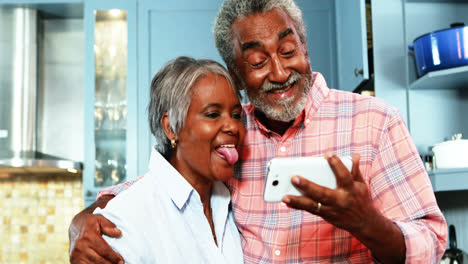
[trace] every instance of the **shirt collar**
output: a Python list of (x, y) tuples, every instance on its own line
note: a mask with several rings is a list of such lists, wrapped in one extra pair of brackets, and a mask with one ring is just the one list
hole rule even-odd
[(178, 171), (157, 151), (153, 147), (152, 151), (149, 164), (149, 169), (151, 174), (156, 180), (156, 184), (162, 185), (175, 204), (179, 210), (182, 209), (189, 199), (194, 189)]
[[(310, 121), (311, 119), (320, 107), (323, 101), (328, 95), (329, 89), (324, 78), (322, 74), (318, 72), (312, 72), (312, 85), (311, 89), (307, 96), (306, 104), (304, 109), (299, 115), (293, 123), (292, 128), (300, 126), (302, 123), (306, 127), (311, 123)], [(248, 116), (250, 116), (258, 128), (263, 132), (267, 134), (273, 132), (266, 128), (255, 115), (255, 111), (253, 105), (249, 104), (244, 105), (244, 110)]]
[[(312, 120), (312, 119), (317, 111), (321, 106), (323, 102), (329, 94), (329, 89), (325, 80), (322, 74), (318, 72), (312, 72), (312, 76), (313, 74), (312, 87), (308, 95), (305, 107), (305, 115), (304, 120)], [(311, 122), (306, 122), (304, 126), (310, 125)]]

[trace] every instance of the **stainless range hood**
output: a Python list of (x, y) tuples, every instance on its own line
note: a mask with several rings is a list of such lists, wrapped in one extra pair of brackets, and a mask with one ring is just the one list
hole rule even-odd
[(25, 8), (0, 8), (0, 40), (0, 171), (17, 171), (23, 169), (28, 172), (40, 171), (45, 172), (57, 172), (65, 169), (72, 171), (81, 170), (83, 166), (81, 162), (74, 161), (43, 153), (37, 150), (38, 135), (37, 130), (38, 107), (37, 80), (37, 50), (38, 14), (36, 10)]

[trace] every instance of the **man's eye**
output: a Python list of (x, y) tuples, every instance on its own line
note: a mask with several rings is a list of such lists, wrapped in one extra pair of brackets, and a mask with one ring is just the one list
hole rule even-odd
[(283, 53), (284, 56), (290, 56), (294, 54), (295, 52), (294, 48), (293, 50), (288, 51), (284, 52)]
[(266, 63), (267, 59), (263, 56), (256, 54), (257, 55), (249, 56), (247, 60), (250, 66), (254, 68), (259, 68), (263, 67)]
[(264, 61), (261, 62), (257, 63), (255, 63), (251, 64), (253, 68), (260, 68), (264, 65)]
[(212, 118), (216, 118), (220, 116), (221, 115), (217, 112), (208, 112), (210, 113), (205, 113), (205, 117)]

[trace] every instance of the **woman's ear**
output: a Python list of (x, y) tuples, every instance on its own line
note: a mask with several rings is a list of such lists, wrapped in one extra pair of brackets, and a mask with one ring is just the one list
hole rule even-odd
[(167, 112), (166, 113), (165, 112), (161, 118), (161, 122), (164, 132), (169, 140), (169, 141), (173, 140), (177, 140), (177, 136), (176, 135), (172, 130), (170, 126), (169, 116)]

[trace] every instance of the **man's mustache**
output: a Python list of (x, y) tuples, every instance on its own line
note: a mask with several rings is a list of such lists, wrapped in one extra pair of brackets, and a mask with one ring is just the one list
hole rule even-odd
[(280, 89), (285, 88), (301, 80), (303, 78), (302, 77), (297, 71), (293, 71), (289, 78), (283, 83), (274, 83), (270, 82), (267, 78), (261, 88), (261, 90), (264, 92), (269, 92), (276, 89)]

